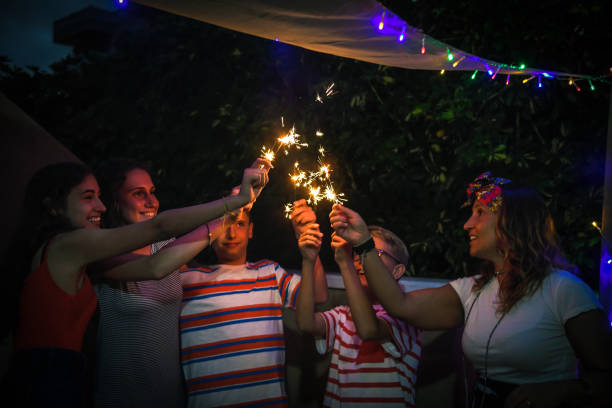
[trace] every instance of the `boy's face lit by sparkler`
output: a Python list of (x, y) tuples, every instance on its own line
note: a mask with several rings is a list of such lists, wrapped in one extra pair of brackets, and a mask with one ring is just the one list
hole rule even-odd
[(246, 212), (241, 210), (237, 216), (230, 216), (226, 217), (221, 235), (213, 242), (213, 248), (216, 253), (218, 264), (239, 265), (246, 263), (247, 249), (249, 240), (253, 235), (253, 225), (250, 221), (250, 217)]

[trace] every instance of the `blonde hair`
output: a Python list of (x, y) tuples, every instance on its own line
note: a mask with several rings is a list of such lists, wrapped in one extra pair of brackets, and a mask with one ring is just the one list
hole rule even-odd
[(403, 241), (394, 233), (389, 230), (379, 226), (375, 225), (369, 225), (368, 228), (371, 234), (376, 237), (384, 241), (390, 248), (393, 256), (394, 256), (399, 260), (407, 267), (410, 260), (409, 252), (407, 248)]

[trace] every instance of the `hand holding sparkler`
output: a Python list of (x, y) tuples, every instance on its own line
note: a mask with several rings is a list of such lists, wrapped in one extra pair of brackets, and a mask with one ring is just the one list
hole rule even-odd
[(340, 204), (334, 204), (329, 215), (331, 226), (336, 231), (339, 236), (347, 241), (354, 247), (366, 242), (371, 236), (371, 235), (365, 222), (358, 213)]
[(307, 204), (305, 199), (301, 199), (293, 202), (292, 210), (289, 216), (291, 220), (296, 236), (299, 239), (300, 236), (305, 230), (309, 225), (316, 222), (316, 215), (311, 207)]
[(241, 199), (243, 203), (241, 206), (254, 202), (257, 197), (268, 182), (269, 180), (267, 168), (256, 168), (250, 167), (244, 170), (242, 182), (237, 196)]
[(310, 223), (299, 236), (298, 241), (299, 250), (302, 255), (303, 259), (309, 261), (313, 263), (315, 262), (319, 253), (322, 241), (323, 235), (319, 229), (319, 225), (315, 223)]
[[(269, 171), (273, 166), (270, 161), (264, 158), (257, 158), (252, 164), (249, 168), (256, 169), (261, 169), (265, 171), (266, 175), (268, 175)], [(255, 199), (257, 199), (261, 193), (261, 190), (262, 192), (264, 186), (255, 189)], [(255, 201), (254, 199), (253, 202)], [(252, 207), (252, 202), (251, 205)]]
[(334, 251), (334, 258), (337, 264), (340, 265), (344, 264), (350, 266), (353, 262), (352, 247), (346, 240), (339, 236), (337, 232), (333, 232), (331, 236), (331, 246)]

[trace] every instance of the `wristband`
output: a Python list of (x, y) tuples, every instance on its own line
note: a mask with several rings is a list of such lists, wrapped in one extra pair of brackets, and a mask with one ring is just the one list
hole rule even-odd
[(371, 235), (370, 235), (369, 239), (366, 240), (366, 241), (359, 245), (354, 247), (353, 250), (359, 255), (361, 255), (373, 249), (375, 249), (375, 244), (373, 239)]
[(209, 242), (208, 241), (208, 246), (211, 246), (212, 244), (212, 232), (211, 234), (210, 229), (208, 223), (206, 223), (207, 231), (207, 235)]

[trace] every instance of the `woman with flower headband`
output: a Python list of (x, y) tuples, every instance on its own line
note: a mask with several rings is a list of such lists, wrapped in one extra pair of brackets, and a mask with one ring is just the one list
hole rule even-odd
[[(370, 287), (390, 314), (422, 329), (437, 330), (464, 326), (462, 345), (464, 353), (471, 362), (479, 376), (474, 389), (471, 407), (506, 407), (609, 406), (609, 399), (602, 399), (605, 386), (612, 383), (612, 361), (610, 335), (602, 308), (591, 288), (570, 272), (575, 269), (562, 256), (552, 218), (540, 194), (534, 190), (502, 178), (494, 178), (488, 172), (481, 175), (469, 185), (467, 205), (472, 205), (472, 214), (464, 226), (470, 241), (470, 255), (484, 261), (479, 275), (455, 280), (442, 287), (403, 292), (375, 255), (373, 242), (366, 224), (357, 212), (336, 204), (330, 214), (331, 224), (338, 234), (352, 244), (361, 257)], [(581, 369), (576, 371), (577, 358)]]

